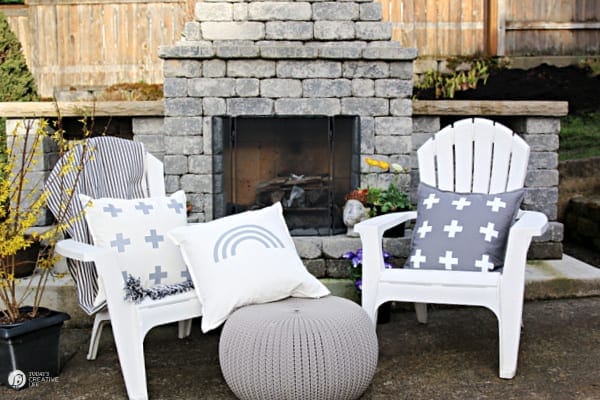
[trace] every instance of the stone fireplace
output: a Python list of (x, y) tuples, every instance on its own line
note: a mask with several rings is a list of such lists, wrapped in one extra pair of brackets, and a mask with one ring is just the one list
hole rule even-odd
[(287, 224), (291, 234), (296, 236), (329, 235), (346, 232), (342, 219), (342, 206), (346, 194), (359, 183), (360, 137), (359, 118), (354, 116), (245, 116), (231, 117), (212, 117), (213, 183), (214, 192), (213, 199), (213, 216), (216, 218), (251, 209), (258, 209), (278, 202), (282, 203)]
[[(192, 202), (194, 216), (200, 221), (209, 220), (242, 209), (264, 204), (264, 197), (277, 198), (282, 190), (273, 189), (260, 200), (243, 198), (255, 196), (257, 183), (266, 187), (292, 175), (309, 177), (314, 185), (319, 177), (327, 184), (322, 194), (333, 209), (339, 210), (343, 205), (343, 194), (357, 185), (386, 187), (393, 176), (364, 164), (363, 159), (368, 156), (410, 166), (412, 119), (412, 63), (417, 50), (404, 48), (391, 39), (391, 23), (381, 22), (381, 3), (357, 0), (328, 2), (318, 1), (273, 2), (263, 1), (205, 1), (196, 3), (195, 20), (186, 23), (181, 42), (159, 49), (164, 60), (165, 132), (165, 171), (168, 191), (184, 189)], [(248, 169), (258, 157), (269, 158), (260, 140), (273, 145), (275, 136), (267, 132), (255, 139), (252, 156), (246, 151), (223, 154), (223, 129), (234, 121), (238, 125), (270, 119), (276, 121), (286, 117), (287, 130), (297, 143), (314, 146), (301, 157), (293, 151), (284, 158), (296, 166), (286, 166), (267, 177), (261, 175), (251, 188), (242, 190), (246, 178), (260, 173)], [(347, 147), (344, 162), (339, 161), (335, 170), (328, 165), (333, 159), (321, 160), (328, 152), (328, 138), (310, 139), (313, 128), (300, 129), (307, 120), (320, 121), (327, 126), (332, 121), (340, 121), (339, 146)], [(245, 157), (245, 165), (236, 171), (227, 170), (233, 155), (238, 162)], [(399, 184), (407, 189), (410, 184), (409, 174), (399, 176)], [(318, 170), (301, 170), (318, 161), (327, 166)], [(339, 219), (331, 223), (330, 234), (340, 233)], [(348, 148), (340, 137), (353, 135)], [(299, 223), (299, 234), (313, 234)], [(287, 221), (301, 218), (299, 208)], [(319, 197), (319, 188), (311, 192), (312, 197)], [(314, 161), (307, 159), (306, 154), (316, 154)], [(270, 152), (273, 160), (280, 149)], [(343, 132), (356, 126), (354, 133)]]
[[(207, 221), (226, 214), (231, 194), (227, 192), (231, 177), (226, 178), (222, 139), (223, 122), (239, 118), (355, 118), (358, 129), (357, 147), (350, 151), (358, 166), (338, 174), (350, 176), (350, 188), (357, 186), (386, 187), (392, 180), (415, 195), (416, 151), (421, 143), (441, 128), (440, 117), (448, 106), (441, 106), (439, 111), (412, 110), (412, 73), (416, 50), (402, 47), (391, 39), (391, 24), (382, 21), (381, 4), (373, 1), (205, 1), (196, 3), (195, 20), (186, 23), (182, 40), (171, 46), (160, 47), (159, 52), (164, 61), (164, 119), (157, 119), (156, 125), (134, 124), (135, 137), (164, 160), (167, 192), (184, 189), (192, 205), (192, 219), (199, 221)], [(488, 113), (492, 118), (507, 115), (503, 122), (525, 138), (533, 146), (524, 208), (545, 211), (552, 222), (548, 233), (534, 242), (530, 251), (534, 258), (559, 258), (562, 254), (562, 224), (556, 222), (557, 172), (558, 114), (546, 106), (523, 109), (523, 105), (514, 106), (498, 104), (499, 109)], [(341, 258), (343, 253), (360, 247), (360, 240), (343, 235), (331, 228), (332, 235), (321, 235), (305, 232), (293, 238), (297, 249), (309, 271), (319, 278), (348, 278), (348, 261)], [(410, 167), (411, 172), (397, 176), (367, 165), (364, 160), (368, 156)], [(386, 250), (400, 258), (407, 256), (411, 238), (383, 239)], [(282, 172), (260, 179), (260, 183), (291, 175), (319, 176), (324, 172), (297, 172), (283, 168)], [(484, 109), (466, 107), (461, 113), (449, 112), (453, 116), (487, 115)], [(339, 195), (332, 195), (333, 207), (338, 209), (344, 204)]]

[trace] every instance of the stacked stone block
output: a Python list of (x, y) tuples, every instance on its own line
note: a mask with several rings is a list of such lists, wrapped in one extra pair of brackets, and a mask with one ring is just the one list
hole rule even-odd
[[(362, 129), (361, 148), (362, 157), (372, 157), (407, 165), (411, 148), (410, 129), (411, 125), (412, 63), (417, 50), (403, 48), (391, 40), (391, 24), (381, 21), (381, 5), (372, 1), (276, 1), (205, 1), (196, 3), (195, 12), (196, 18), (185, 26), (182, 40), (173, 46), (162, 47), (159, 52), (164, 61), (165, 120), (164, 125), (164, 159), (168, 191), (183, 189), (192, 197), (194, 217), (202, 221), (212, 219), (212, 195), (221, 188), (212, 188), (212, 174), (221, 171), (213, 171), (211, 162), (212, 148), (211, 116), (268, 115), (360, 115)], [(408, 174), (394, 176), (362, 163), (361, 185), (383, 187), (394, 181), (407, 188), (410, 180)]]
[[(159, 54), (164, 60), (165, 119), (163, 129), (163, 154), (168, 192), (183, 188), (192, 200), (194, 218), (201, 221), (212, 219), (212, 197), (222, 189), (213, 186), (212, 175), (222, 173), (221, 167), (212, 164), (212, 133), (211, 120), (213, 116), (265, 115), (360, 115), (362, 159), (372, 157), (410, 167), (411, 173), (395, 175), (361, 163), (361, 186), (383, 187), (393, 182), (410, 191), (414, 201), (418, 181), (415, 150), (429, 137), (441, 128), (439, 116), (412, 116), (412, 71), (416, 50), (403, 48), (391, 39), (391, 24), (381, 21), (381, 4), (373, 1), (204, 1), (196, 3), (195, 20), (185, 24), (182, 40), (175, 45), (159, 48)], [(522, 135), (532, 147), (531, 161), (526, 183), (527, 191), (524, 208), (544, 211), (551, 221), (549, 231), (531, 247), (530, 256), (537, 258), (561, 258), (562, 224), (556, 222), (558, 118), (517, 117), (507, 125)], [(333, 238), (296, 238), (296, 244), (308, 267), (319, 277), (342, 277), (347, 273), (347, 262), (339, 259), (343, 251), (356, 250), (360, 243), (355, 239)], [(398, 257), (406, 257), (408, 246), (407, 240), (388, 240), (385, 247)], [(156, 143), (151, 134), (139, 137), (135, 139)], [(333, 245), (341, 251), (330, 251)]]

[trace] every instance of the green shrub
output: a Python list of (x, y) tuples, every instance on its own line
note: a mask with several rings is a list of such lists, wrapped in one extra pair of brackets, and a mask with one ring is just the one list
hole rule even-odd
[(38, 99), (35, 81), (26, 64), (21, 45), (17, 37), (12, 31), (4, 14), (0, 12), (0, 101), (32, 101)]
[[(26, 64), (21, 45), (17, 37), (11, 30), (5, 15), (0, 12), (0, 102), (17, 101), (33, 101), (38, 99), (35, 81)], [(0, 117), (0, 162), (5, 155), (5, 148), (6, 144), (5, 135), (5, 119)]]

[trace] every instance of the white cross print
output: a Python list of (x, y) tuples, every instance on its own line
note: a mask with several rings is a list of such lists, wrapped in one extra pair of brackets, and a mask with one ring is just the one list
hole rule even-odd
[(419, 236), (421, 239), (425, 237), (427, 233), (431, 232), (432, 230), (432, 226), (428, 225), (428, 221), (426, 220), (424, 220), (422, 225), (418, 228), (417, 232), (419, 235)]
[(414, 255), (410, 257), (410, 261), (415, 269), (419, 269), (421, 264), (425, 262), (426, 262), (426, 257), (421, 254), (421, 249), (417, 249)]
[(464, 209), (464, 207), (472, 205), (470, 204), (472, 203), (465, 198), (467, 197), (462, 197), (458, 200), (454, 200), (451, 204), (455, 206), (457, 211), (458, 209), (459, 211)]
[(440, 202), (440, 198), (436, 198), (435, 194), (431, 193), (423, 202), (424, 205), (426, 205), (427, 209), (431, 209), (432, 208), (434, 204), (436, 204)]
[(483, 254), (481, 260), (476, 260), (475, 263), (475, 267), (480, 268), (481, 268), (482, 272), (486, 271), (491, 270), (494, 268), (494, 264), (489, 261), (489, 255), (485, 254)]
[(455, 238), (456, 233), (458, 232), (462, 232), (463, 230), (463, 226), (458, 225), (458, 221), (456, 220), (452, 220), (450, 225), (446, 225), (443, 227), (443, 231), (448, 232), (448, 237), (451, 238)]
[(491, 207), (491, 208), (493, 212), (497, 212), (501, 209), (499, 208), (506, 208), (506, 203), (501, 200), (501, 198), (497, 197), (495, 197), (493, 201), (488, 201), (486, 202), (486, 206)]
[(439, 263), (444, 265), (446, 270), (451, 270), (453, 265), (458, 265), (458, 258), (453, 258), (452, 255), (452, 251), (446, 251), (444, 257), (439, 257), (438, 263), (439, 261)]
[(490, 242), (492, 241), (492, 238), (497, 238), (499, 233), (498, 231), (494, 230), (494, 226), (495, 226), (493, 223), (489, 222), (486, 227), (480, 227), (479, 233), (481, 233), (485, 235), (485, 241)]

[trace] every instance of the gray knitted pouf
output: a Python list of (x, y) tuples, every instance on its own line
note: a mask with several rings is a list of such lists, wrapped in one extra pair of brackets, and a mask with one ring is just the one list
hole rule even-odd
[(235, 395), (241, 399), (307, 400), (314, 399), (356, 399), (367, 389), (375, 373), (378, 356), (378, 343), (374, 326), (361, 307), (349, 300), (333, 296), (318, 299), (290, 298), (280, 301), (240, 308), (229, 317), (222, 330), (219, 347), (220, 364), (225, 380)]

